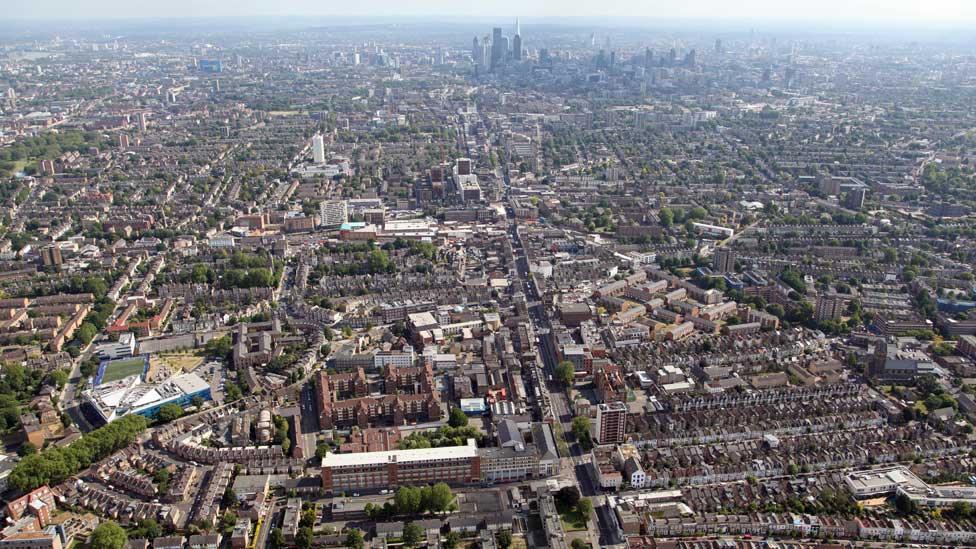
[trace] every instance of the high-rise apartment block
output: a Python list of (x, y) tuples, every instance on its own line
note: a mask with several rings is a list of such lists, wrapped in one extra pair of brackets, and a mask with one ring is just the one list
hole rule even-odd
[(601, 444), (616, 444), (626, 442), (626, 427), (627, 407), (625, 403), (617, 401), (618, 402), (602, 403), (597, 406), (596, 426), (596, 430), (595, 434), (597, 442)]

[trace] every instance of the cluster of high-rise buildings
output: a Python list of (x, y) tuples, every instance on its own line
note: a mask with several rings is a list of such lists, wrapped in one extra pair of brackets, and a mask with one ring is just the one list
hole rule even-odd
[(513, 37), (505, 36), (501, 27), (494, 27), (491, 34), (480, 39), (475, 35), (472, 44), (472, 57), (478, 67), (494, 70), (508, 62), (520, 62), (523, 58), (522, 40), (519, 22), (516, 18)]

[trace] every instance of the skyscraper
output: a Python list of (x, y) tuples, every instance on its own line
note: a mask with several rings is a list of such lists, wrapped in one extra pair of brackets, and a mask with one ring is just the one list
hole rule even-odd
[(720, 248), (715, 251), (713, 258), (713, 270), (720, 273), (727, 273), (735, 271), (735, 262), (736, 258), (733, 250), (726, 248)]
[(489, 67), (492, 51), (491, 39), (490, 35), (486, 34), (482, 40), (481, 47), (481, 62), (480, 64), (484, 67)]
[(506, 41), (502, 33), (502, 29), (499, 27), (494, 27), (492, 33), (491, 56), (491, 68), (494, 69), (503, 63), (507, 50), (506, 45)]
[(325, 164), (324, 141), (322, 135), (317, 134), (312, 138), (313, 160), (316, 164)]
[(56, 269), (60, 270), (60, 266), (64, 263), (59, 245), (53, 244), (41, 249), (41, 254), (42, 264), (46, 267), (53, 267)]
[(472, 42), (472, 46), (471, 55), (473, 60), (476, 64), (480, 64), (481, 60), (481, 46), (479, 40), (477, 36), (475, 36)]
[(626, 442), (626, 427), (627, 407), (625, 402), (619, 402), (602, 403), (598, 405), (597, 409), (596, 426), (596, 439), (599, 444), (614, 444)]
[(520, 27), (518, 18), (516, 18), (515, 27), (515, 32), (514, 36), (512, 40), (512, 56), (513, 60), (518, 61), (522, 61), (522, 42), (520, 32)]
[(849, 209), (858, 210), (863, 209), (867, 190), (864, 188), (855, 188), (848, 192), (847, 196), (845, 198), (844, 205)]

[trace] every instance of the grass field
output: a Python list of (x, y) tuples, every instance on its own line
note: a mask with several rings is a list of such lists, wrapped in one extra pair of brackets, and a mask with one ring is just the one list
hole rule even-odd
[(204, 362), (204, 358), (191, 353), (172, 353), (158, 355), (158, 359), (172, 369), (176, 371), (188, 372), (194, 370)]
[(564, 530), (568, 532), (575, 531), (586, 530), (587, 526), (586, 520), (577, 508), (568, 508), (557, 501), (557, 510), (562, 521)]
[(142, 357), (121, 360), (110, 362), (106, 365), (100, 383), (108, 383), (131, 376), (140, 375), (144, 372), (145, 363)]

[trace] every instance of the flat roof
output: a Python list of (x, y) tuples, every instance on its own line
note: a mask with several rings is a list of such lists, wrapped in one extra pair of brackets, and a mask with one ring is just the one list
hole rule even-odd
[(477, 454), (477, 447), (474, 439), (468, 439), (468, 443), (463, 446), (384, 451), (341, 454), (329, 453), (322, 459), (322, 467), (343, 467), (359, 465), (373, 465), (393, 462), (402, 463), (426, 461), (438, 461), (450, 459), (474, 458)]

